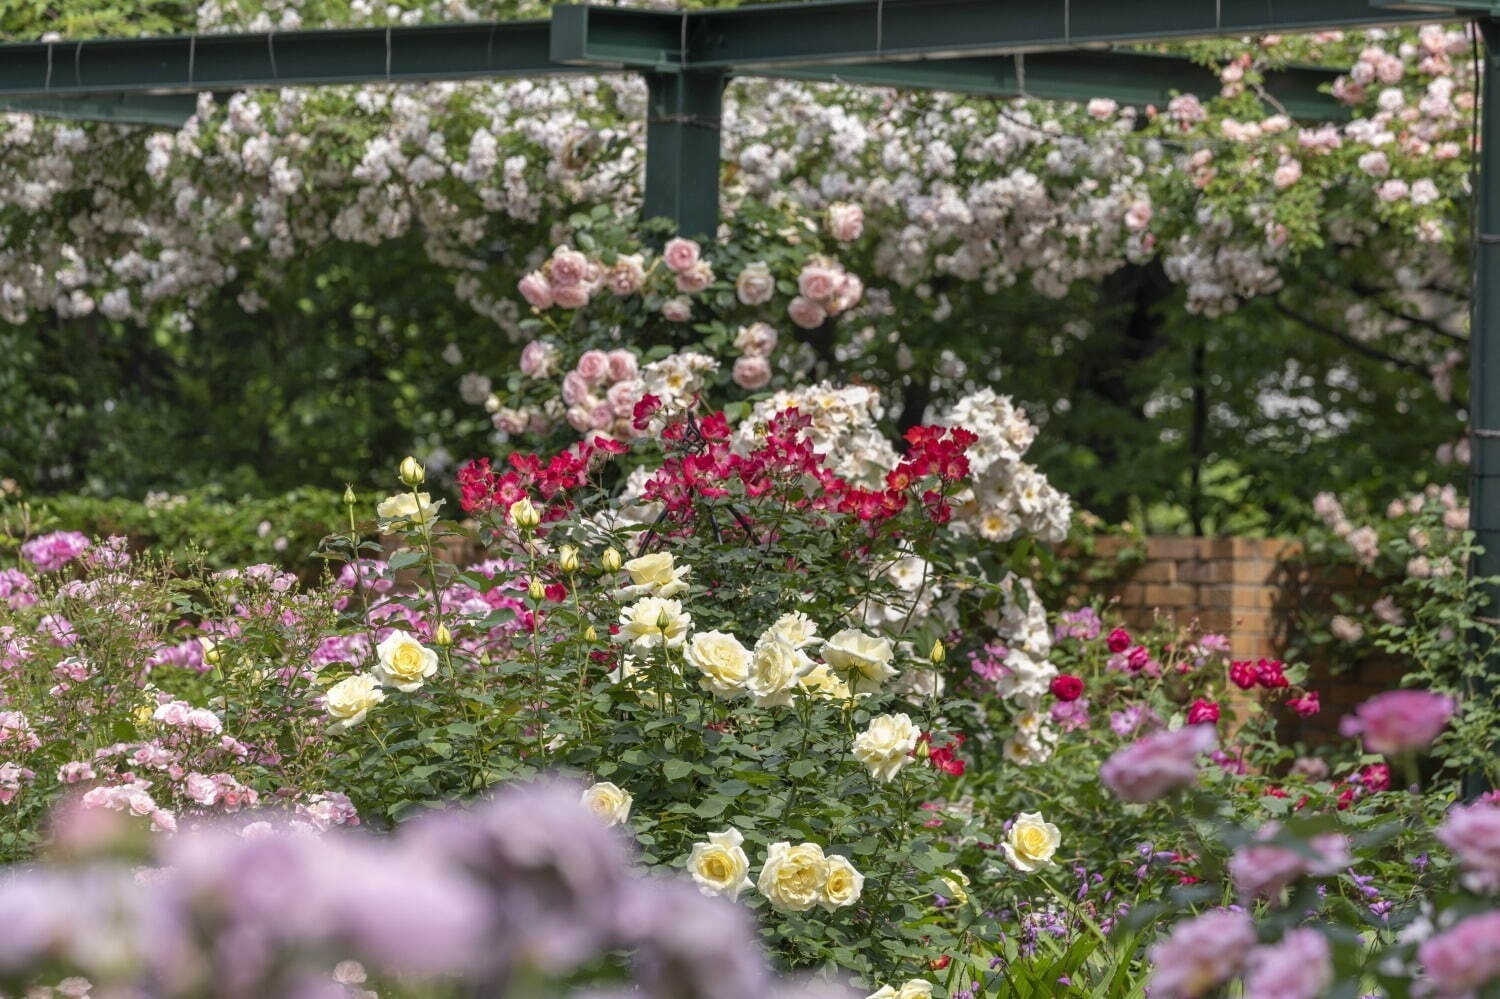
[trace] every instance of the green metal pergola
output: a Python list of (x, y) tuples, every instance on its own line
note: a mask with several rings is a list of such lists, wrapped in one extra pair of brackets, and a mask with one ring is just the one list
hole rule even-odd
[[(1447, 20), (1473, 20), (1485, 43), (1481, 143), (1471, 331), (1471, 523), (1484, 550), (1472, 570), (1485, 577), (1500, 576), (1500, 0), (849, 0), (818, 0), (711, 10), (665, 11), (590, 5), (556, 5), (549, 20), (0, 44), (0, 108), (87, 119), (179, 126), (193, 110), (197, 94), (269, 87), (445, 81), (620, 71), (642, 74), (648, 89), (647, 148), (643, 216), (671, 218), (683, 234), (711, 235), (717, 227), (722, 94), (730, 78), (748, 76), (1065, 100), (1110, 97), (1128, 104), (1164, 103), (1177, 93), (1217, 91), (1218, 77), (1188, 60), (1116, 47), (1194, 38), (1396, 26)], [(1292, 67), (1269, 74), (1262, 92), (1272, 106), (1300, 119), (1335, 120), (1348, 114), (1325, 90), (1338, 74), (1324, 69)]]

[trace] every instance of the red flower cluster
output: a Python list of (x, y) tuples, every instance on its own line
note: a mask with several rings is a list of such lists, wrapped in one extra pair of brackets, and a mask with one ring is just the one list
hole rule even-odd
[[(544, 499), (553, 500), (585, 484), (589, 473), (603, 455), (622, 455), (626, 450), (624, 445), (605, 437), (595, 437), (592, 441), (586, 440), (555, 455), (544, 463), (540, 455), (515, 451), (507, 459), (512, 468), (502, 473), (492, 469), (488, 458), (473, 460), (464, 465), (457, 475), (462, 510), (471, 513), (483, 513), (496, 508), (505, 509), (534, 490)], [(558, 519), (565, 515), (566, 505), (549, 504), (544, 516), (550, 519)]]
[(962, 776), (966, 768), (966, 762), (956, 757), (956, 753), (967, 740), (963, 733), (950, 733), (950, 740), (942, 746), (933, 746), (933, 733), (921, 733), (918, 740), (919, 747), (926, 745), (929, 750), (927, 760), (935, 769), (952, 776)]
[(1284, 665), (1281, 661), (1262, 658), (1253, 663), (1247, 660), (1231, 662), (1229, 669), (1229, 679), (1237, 686), (1246, 691), (1258, 685), (1268, 689), (1286, 688), (1289, 684), (1284, 672)]

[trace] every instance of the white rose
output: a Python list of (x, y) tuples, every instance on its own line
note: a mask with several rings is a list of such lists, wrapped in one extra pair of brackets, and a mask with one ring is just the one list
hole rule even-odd
[(1016, 868), (1024, 872), (1033, 872), (1049, 864), (1060, 843), (1060, 833), (1055, 825), (1045, 821), (1040, 813), (1023, 813), (1014, 821), (1002, 846), (1007, 860)]
[(759, 891), (779, 910), (800, 912), (805, 911), (820, 903), (829, 874), (828, 863), (820, 846), (813, 843), (804, 843), (794, 846), (784, 841), (771, 844), (757, 884)]
[(744, 685), (756, 705), (762, 707), (790, 705), (792, 691), (802, 676), (811, 671), (815, 664), (806, 654), (781, 641), (759, 642), (751, 657), (749, 672)]
[(376, 678), (369, 674), (356, 674), (333, 685), (324, 693), (324, 706), (329, 715), (336, 720), (338, 727), (347, 729), (363, 720), (370, 709), (383, 700), (385, 696)]
[(704, 674), (700, 682), (703, 688), (722, 698), (733, 698), (745, 693), (744, 686), (750, 671), (751, 653), (732, 635), (716, 631), (698, 632), (687, 643), (684, 653), (685, 660)]
[(432, 676), (438, 668), (438, 657), (435, 652), (424, 647), (409, 634), (397, 630), (377, 645), (377, 662), (372, 674), (384, 685), (409, 693), (419, 689), (426, 678)]
[(819, 664), (799, 679), (799, 686), (806, 692), (815, 697), (840, 700), (852, 698), (853, 694), (849, 687), (824, 664)]
[(843, 856), (834, 855), (827, 857), (828, 873), (820, 903), (825, 910), (830, 911), (855, 904), (861, 896), (865, 877)]
[(688, 863), (688, 871), (704, 895), (722, 895), (735, 900), (743, 890), (752, 886), (748, 877), (749, 859), (742, 847), (743, 837), (738, 830), (731, 828), (722, 832), (709, 834), (708, 841), (694, 844)]
[(770, 301), (775, 291), (775, 281), (766, 263), (759, 261), (748, 263), (736, 278), (736, 290), (739, 300), (746, 305), (759, 305)]
[(616, 599), (627, 600), (649, 595), (666, 598), (675, 596), (689, 588), (685, 576), (691, 571), (689, 566), (677, 567), (672, 553), (660, 552), (640, 556), (624, 563), (623, 567), (630, 576), (633, 585), (622, 588), (615, 593)]
[(589, 787), (581, 795), (581, 803), (591, 812), (608, 826), (616, 826), (625, 823), (629, 816), (633, 801), (632, 795), (610, 782), (600, 782)]
[(417, 525), (427, 524), (436, 519), (436, 511), (442, 506), (444, 501), (432, 502), (427, 492), (414, 494), (408, 493), (395, 494), (380, 502), (376, 508), (377, 515), (384, 520), (394, 523), (409, 521)]
[(781, 616), (764, 632), (760, 641), (777, 640), (797, 649), (804, 649), (816, 640), (816, 624), (810, 620), (806, 614), (794, 611)]
[(628, 643), (641, 648), (676, 648), (684, 644), (692, 618), (683, 610), (680, 601), (653, 597), (645, 597), (622, 609), (619, 620), (620, 630), (613, 638), (618, 643)]
[(915, 750), (920, 733), (907, 714), (886, 714), (872, 719), (866, 730), (855, 737), (853, 745), (853, 755), (867, 767), (872, 777), (885, 782), (891, 781), (910, 759), (910, 754)]
[(934, 985), (924, 980), (917, 979), (906, 981), (899, 991), (888, 985), (866, 997), (866, 999), (932, 999)]
[(872, 637), (856, 629), (844, 629), (825, 641), (822, 650), (824, 659), (835, 672), (847, 678), (856, 693), (876, 693), (885, 681), (895, 676), (897, 672), (890, 664), (893, 654), (893, 646), (889, 639)]

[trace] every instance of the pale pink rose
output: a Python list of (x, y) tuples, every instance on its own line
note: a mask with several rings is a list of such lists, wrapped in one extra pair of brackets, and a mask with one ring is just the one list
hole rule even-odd
[(1437, 837), (1458, 859), (1462, 870), (1464, 885), (1474, 892), (1500, 892), (1500, 805), (1482, 801), (1450, 810), (1443, 824), (1436, 832)]
[(738, 357), (733, 366), (732, 377), (735, 384), (747, 390), (753, 391), (763, 388), (770, 382), (771, 376), (770, 364), (765, 357), (752, 355)]
[(1306, 861), (1300, 854), (1288, 848), (1272, 844), (1258, 843), (1239, 848), (1230, 859), (1227, 868), (1241, 899), (1247, 903), (1255, 898), (1265, 898), (1275, 901), (1283, 890), (1307, 871)]
[(1273, 175), (1273, 185), (1279, 189), (1286, 188), (1297, 182), (1302, 177), (1302, 168), (1300, 162), (1294, 159), (1288, 158), (1282, 160), (1278, 165)]
[(663, 250), (663, 259), (667, 267), (674, 272), (679, 273), (687, 270), (699, 261), (701, 252), (698, 244), (693, 240), (677, 237), (667, 242)]
[(637, 361), (635, 355), (628, 350), (622, 349), (608, 351), (609, 371), (610, 380), (617, 382), (635, 379), (638, 375)]
[(554, 287), (553, 292), (554, 301), (557, 306), (568, 309), (576, 309), (581, 308), (589, 303), (590, 295), (587, 285), (581, 284)]
[(1138, 200), (1131, 204), (1124, 217), (1124, 223), (1127, 230), (1133, 232), (1139, 232), (1145, 229), (1150, 223), (1153, 213), (1152, 205), (1148, 201)]
[(1449, 531), (1460, 531), (1467, 528), (1469, 523), (1469, 511), (1464, 508), (1455, 508), (1444, 511), (1443, 524)]
[(1358, 642), (1363, 636), (1363, 628), (1359, 623), (1344, 615), (1335, 615), (1330, 624), (1330, 630), (1333, 636), (1343, 642)]
[(701, 292), (709, 287), (716, 278), (710, 265), (705, 261), (699, 260), (689, 267), (677, 273), (676, 278), (676, 287), (680, 292), (692, 294)]
[(581, 355), (577, 363), (577, 371), (590, 386), (596, 385), (605, 379), (610, 370), (610, 363), (609, 356), (603, 351), (595, 349), (586, 351)]
[(169, 834), (177, 831), (177, 822), (172, 813), (162, 809), (156, 809), (151, 814), (151, 821), (152, 827), (155, 831)]
[(566, 415), (566, 419), (573, 428), (580, 433), (586, 433), (594, 429), (593, 422), (593, 408), (581, 405), (569, 406)]
[(562, 384), (562, 393), (563, 401), (570, 406), (581, 405), (590, 397), (590, 388), (587, 381), (581, 373), (575, 370), (569, 372), (564, 376)]
[(827, 318), (827, 312), (820, 304), (802, 296), (797, 296), (788, 305), (788, 314), (794, 324), (803, 329), (817, 329)]
[(638, 400), (640, 387), (638, 381), (632, 379), (620, 381), (610, 386), (606, 394), (606, 399), (616, 418), (624, 419), (632, 417), (635, 404)]
[(1244, 995), (1256, 999), (1319, 999), (1326, 994), (1334, 975), (1329, 945), (1325, 937), (1314, 929), (1305, 928), (1289, 930), (1278, 943), (1256, 948), (1249, 956)]
[(1345, 716), (1341, 722), (1340, 731), (1346, 738), (1361, 737), (1367, 751), (1387, 755), (1426, 748), (1443, 732), (1457, 707), (1450, 696), (1419, 690), (1394, 690), (1377, 695), (1359, 705), (1353, 715)]
[(543, 340), (535, 340), (530, 342), (523, 348), (520, 359), (520, 368), (523, 374), (532, 378), (545, 378), (555, 373), (559, 352), (555, 346)]
[(153, 720), (172, 727), (185, 727), (188, 723), (188, 716), (191, 709), (186, 703), (179, 701), (172, 701), (156, 708), (152, 715)]
[(735, 348), (745, 355), (767, 357), (774, 351), (778, 341), (777, 331), (767, 323), (758, 322), (741, 328), (737, 333), (734, 343)]
[(1150, 982), (1151, 999), (1198, 999), (1239, 973), (1256, 942), (1254, 926), (1248, 914), (1224, 910), (1215, 910), (1175, 925), (1170, 935), (1149, 948), (1148, 959), (1153, 967)]
[(91, 764), (86, 761), (71, 761), (59, 767), (58, 779), (60, 783), (72, 784), (94, 779), (96, 774)]
[(513, 436), (525, 432), (528, 427), (528, 421), (527, 414), (521, 410), (502, 408), (492, 415), (492, 426), (498, 431)]
[(839, 272), (833, 268), (816, 264), (808, 264), (798, 276), (798, 289), (802, 296), (815, 302), (824, 302), (831, 298), (837, 289), (840, 278)]
[(550, 279), (556, 295), (559, 289), (586, 283), (589, 272), (589, 260), (581, 253), (568, 247), (558, 247), (554, 252), (550, 262)]
[(554, 303), (553, 291), (550, 283), (540, 271), (533, 271), (524, 276), (518, 284), (518, 289), (525, 300), (535, 309), (543, 310), (551, 307)]
[(1451, 160), (1457, 158), (1461, 152), (1461, 148), (1459, 144), (1455, 142), (1442, 142), (1435, 145), (1432, 151), (1433, 158), (1440, 160)]
[(1086, 113), (1097, 120), (1104, 121), (1114, 116), (1118, 109), (1118, 104), (1115, 100), (1107, 98), (1095, 98), (1088, 101), (1085, 107)]
[(750, 306), (760, 305), (770, 301), (775, 291), (775, 282), (766, 263), (757, 261), (747, 264), (736, 279), (736, 292), (741, 303)]
[(850, 242), (858, 239), (862, 235), (864, 227), (864, 215), (863, 208), (857, 204), (837, 202), (829, 205), (827, 222), (830, 235), (839, 242)]
[(1197, 774), (1197, 757), (1212, 750), (1216, 744), (1214, 727), (1206, 725), (1190, 725), (1178, 730), (1154, 733), (1114, 753), (1100, 768), (1100, 777), (1104, 784), (1120, 798), (1133, 802), (1145, 802), (1157, 799), (1172, 791), (1192, 784)]
[(615, 418), (613, 410), (607, 402), (601, 402), (594, 406), (590, 415), (590, 429), (597, 430), (606, 430), (612, 426)]
[(1380, 178), (1388, 175), (1390, 170), (1389, 161), (1385, 153), (1378, 150), (1365, 153), (1358, 157), (1357, 164), (1360, 170), (1372, 177)]
[(616, 295), (626, 295), (638, 292), (643, 285), (645, 277), (644, 263), (640, 254), (621, 255), (605, 274), (605, 284)]
[(1404, 73), (1404, 64), (1400, 58), (1389, 53), (1382, 53), (1376, 64), (1376, 78), (1382, 83), (1388, 85), (1398, 83)]
[(1421, 178), (1412, 184), (1410, 190), (1410, 199), (1414, 205), (1423, 206), (1433, 203), (1440, 197), (1440, 193), (1435, 183), (1429, 178)]
[(838, 314), (858, 304), (863, 296), (864, 287), (862, 281), (855, 275), (845, 272), (841, 277), (839, 284), (832, 298), (826, 303), (826, 307), (831, 314)]
[(187, 775), (184, 788), (188, 798), (200, 806), (210, 807), (218, 800), (219, 788), (215, 781), (206, 775), (197, 772)]
[(677, 297), (667, 300), (662, 304), (661, 311), (664, 318), (672, 322), (686, 322), (691, 319), (692, 311), (691, 302), (685, 298)]
[(187, 719), (188, 725), (196, 731), (208, 734), (218, 734), (222, 729), (222, 722), (217, 715), (208, 709), (196, 708), (189, 711)]
[(1398, 178), (1393, 178), (1385, 181), (1376, 188), (1376, 196), (1383, 202), (1389, 203), (1405, 199), (1409, 191), (1409, 186), (1406, 181)]
[(1418, 947), (1418, 958), (1439, 995), (1446, 997), (1465, 997), (1500, 977), (1500, 947), (1494, 944), (1500, 937), (1500, 908), (1462, 919), (1448, 931), (1429, 937)]

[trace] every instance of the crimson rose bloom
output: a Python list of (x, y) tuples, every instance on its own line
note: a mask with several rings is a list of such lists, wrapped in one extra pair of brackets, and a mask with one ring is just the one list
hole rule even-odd
[(1116, 628), (1108, 634), (1106, 641), (1108, 649), (1112, 653), (1122, 652), (1132, 644), (1131, 636), (1125, 629)]
[(1059, 701), (1070, 702), (1077, 700), (1082, 694), (1084, 690), (1083, 681), (1079, 677), (1068, 674), (1062, 674), (1051, 680), (1050, 691)]
[(1188, 710), (1187, 717), (1188, 723), (1194, 725), (1206, 723), (1213, 724), (1220, 719), (1220, 708), (1217, 702), (1200, 699), (1194, 701)]

